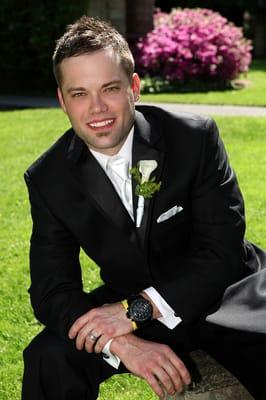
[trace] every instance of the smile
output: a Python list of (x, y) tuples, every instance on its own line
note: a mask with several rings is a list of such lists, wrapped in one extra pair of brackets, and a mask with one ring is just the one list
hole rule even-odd
[(114, 123), (114, 119), (106, 119), (106, 120), (91, 122), (86, 125), (88, 125), (92, 128), (101, 128), (109, 126), (113, 124)]

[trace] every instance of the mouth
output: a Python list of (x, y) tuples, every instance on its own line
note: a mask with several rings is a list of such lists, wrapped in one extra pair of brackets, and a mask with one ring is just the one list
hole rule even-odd
[(90, 129), (94, 130), (98, 130), (107, 129), (113, 126), (114, 122), (115, 122), (115, 118), (108, 118), (110, 119), (97, 120), (89, 122), (86, 125), (90, 127)]

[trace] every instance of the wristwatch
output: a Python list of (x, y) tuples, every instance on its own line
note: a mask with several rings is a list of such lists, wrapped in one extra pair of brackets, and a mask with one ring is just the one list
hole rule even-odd
[(132, 297), (127, 300), (128, 303), (127, 316), (129, 318), (136, 323), (137, 327), (139, 328), (144, 326), (151, 321), (153, 313), (153, 308), (151, 303), (141, 295), (135, 295), (137, 296)]

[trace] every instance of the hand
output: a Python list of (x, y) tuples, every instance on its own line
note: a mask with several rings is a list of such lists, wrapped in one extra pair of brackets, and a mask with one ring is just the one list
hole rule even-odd
[(172, 395), (183, 390), (184, 385), (188, 385), (191, 381), (190, 375), (187, 369), (181, 359), (166, 345), (144, 340), (132, 334), (127, 335), (114, 339), (111, 345), (111, 351), (118, 356), (129, 371), (146, 380), (157, 396), (164, 397), (164, 390), (170, 395)]
[[(100, 307), (91, 310), (77, 319), (70, 329), (68, 335), (70, 339), (76, 338), (76, 347), (79, 351), (85, 348), (87, 352), (91, 353), (92, 352), (101, 353), (106, 343), (112, 338), (129, 333), (133, 330), (132, 322), (127, 318), (125, 309), (121, 303), (114, 303), (112, 304), (106, 304)], [(99, 338), (96, 342), (92, 340), (88, 336), (90, 333)]]

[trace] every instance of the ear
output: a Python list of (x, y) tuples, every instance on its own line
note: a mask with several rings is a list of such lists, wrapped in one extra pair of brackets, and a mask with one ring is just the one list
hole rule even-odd
[(62, 92), (60, 88), (58, 86), (57, 90), (57, 94), (60, 105), (63, 111), (66, 113), (66, 109), (64, 101)]
[(140, 90), (141, 84), (140, 79), (137, 73), (134, 73), (132, 77), (132, 82), (131, 86), (133, 93), (135, 102), (139, 100), (140, 94)]

